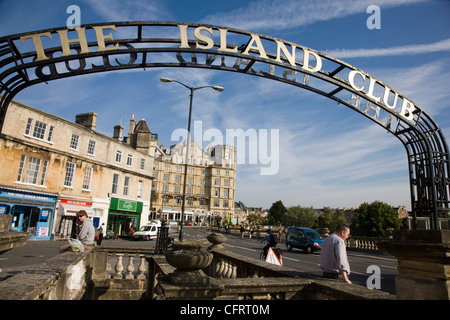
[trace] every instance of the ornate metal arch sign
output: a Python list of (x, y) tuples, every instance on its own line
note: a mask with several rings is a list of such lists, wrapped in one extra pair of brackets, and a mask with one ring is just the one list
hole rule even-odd
[(342, 61), (301, 45), (268, 36), (240, 30), (210, 25), (170, 22), (119, 22), (85, 25), (77, 29), (57, 28), (3, 37), (0, 41), (0, 131), (9, 103), (17, 93), (29, 86), (43, 82), (90, 73), (136, 68), (175, 67), (205, 68), (243, 73), (279, 81), (317, 93), (348, 107), (373, 121), (397, 137), (404, 145), (408, 155), (412, 206), (414, 214), (431, 216), (431, 229), (439, 229), (438, 212), (449, 210), (450, 171), (448, 146), (441, 130), (433, 119), (415, 103), (381, 81)]

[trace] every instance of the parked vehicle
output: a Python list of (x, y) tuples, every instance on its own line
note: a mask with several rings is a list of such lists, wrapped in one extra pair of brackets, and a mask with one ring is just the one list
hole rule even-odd
[(323, 239), (317, 231), (313, 229), (304, 228), (296, 227), (290, 227), (286, 234), (286, 246), (289, 251), (292, 251), (293, 248), (297, 248), (303, 250), (308, 253), (312, 253), (316, 251), (320, 251), (323, 241)]
[(133, 235), (133, 239), (136, 240), (145, 240), (150, 241), (148, 240), (156, 239), (157, 237), (158, 228), (161, 226), (161, 222), (159, 220), (155, 220), (150, 223), (151, 224), (146, 226), (142, 226), (139, 231), (135, 232)]

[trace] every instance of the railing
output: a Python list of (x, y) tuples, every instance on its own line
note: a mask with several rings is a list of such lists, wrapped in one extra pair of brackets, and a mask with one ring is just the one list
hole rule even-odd
[(383, 239), (386, 240), (386, 238), (376, 237), (351, 237), (346, 240), (346, 246), (348, 250), (355, 251), (363, 252), (376, 253), (382, 253), (379, 248), (379, 244)]

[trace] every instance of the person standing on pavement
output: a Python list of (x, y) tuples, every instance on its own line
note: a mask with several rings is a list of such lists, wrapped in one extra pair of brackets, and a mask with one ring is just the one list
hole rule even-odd
[(93, 225), (92, 220), (88, 219), (87, 220), (88, 216), (86, 212), (87, 211), (81, 210), (77, 212), (77, 216), (79, 223), (77, 231), (78, 239), (85, 246), (92, 247), (94, 244), (95, 233), (95, 229)]
[(98, 246), (100, 246), (102, 242), (103, 238), (104, 227), (104, 223), (102, 223), (102, 225), (97, 229), (99, 232), (97, 243)]
[(350, 267), (347, 256), (345, 241), (350, 236), (350, 228), (347, 226), (342, 224), (337, 227), (334, 233), (326, 238), (322, 244), (321, 253), (321, 263), (320, 265), (323, 271), (323, 276), (327, 278), (341, 279), (349, 284), (353, 283), (347, 278), (350, 274)]
[[(77, 219), (77, 226), (76, 231), (78, 240), (84, 245), (85, 250), (91, 249), (94, 245), (95, 232), (95, 228), (93, 225), (92, 220), (87, 219), (88, 216), (85, 210), (81, 210), (76, 213)], [(60, 247), (60, 254), (70, 249), (71, 245), (70, 244), (65, 246)]]

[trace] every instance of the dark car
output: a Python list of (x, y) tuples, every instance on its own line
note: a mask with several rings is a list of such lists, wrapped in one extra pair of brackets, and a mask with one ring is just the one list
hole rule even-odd
[(323, 241), (323, 239), (317, 231), (313, 229), (304, 228), (296, 227), (292, 227), (288, 229), (286, 236), (286, 246), (289, 251), (292, 251), (293, 248), (297, 248), (303, 250), (308, 253), (312, 253), (316, 251), (320, 251)]

